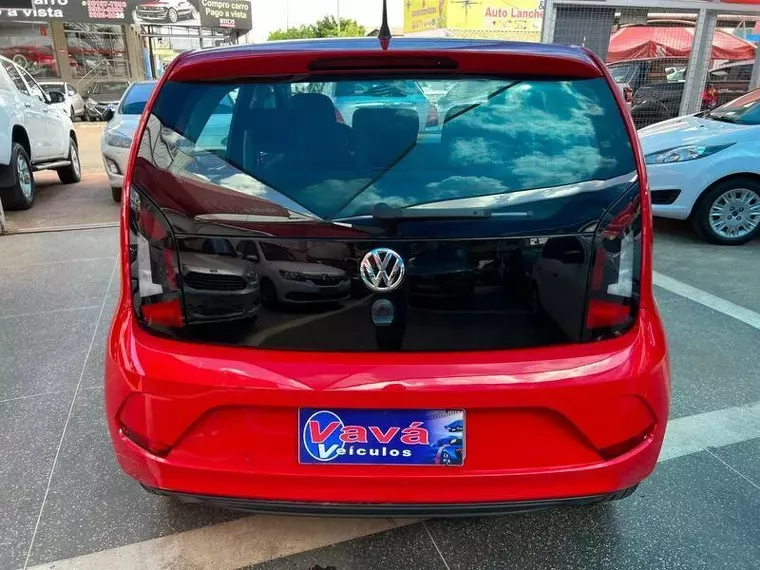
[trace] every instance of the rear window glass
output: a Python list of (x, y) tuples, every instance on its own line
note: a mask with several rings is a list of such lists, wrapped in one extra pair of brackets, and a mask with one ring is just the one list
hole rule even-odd
[(120, 113), (127, 115), (138, 115), (142, 113), (149, 98), (155, 86), (155, 83), (137, 83), (132, 85), (125, 95), (121, 104)]
[(411, 95), (417, 95), (424, 96), (421, 90), (413, 81), (388, 81), (379, 80), (377, 81), (364, 81), (360, 82), (346, 81), (339, 82), (336, 86), (336, 96), (349, 96), (373, 98), (392, 97), (405, 97)]
[[(277, 206), (268, 210), (274, 216), (335, 220), (368, 215), (379, 202), (394, 208), (509, 208), (533, 195), (545, 202), (573, 195), (581, 196), (602, 183), (636, 171), (631, 146), (611, 91), (603, 79), (563, 81), (479, 78), (440, 81), (448, 92), (434, 110), (414, 80), (384, 79), (320, 82), (319, 93), (302, 83), (166, 83), (159, 96), (138, 153), (140, 158), (179, 179), (199, 183), (186, 185), (197, 213), (224, 213), (230, 195), (249, 196)], [(224, 201), (219, 193), (204, 203), (198, 195), (210, 188), (224, 188)], [(540, 206), (532, 206), (524, 215), (541, 217)], [(362, 96), (361, 105), (341, 98), (346, 96)], [(435, 80), (424, 79), (428, 89), (435, 87)], [(531, 195), (528, 190), (547, 189)]]

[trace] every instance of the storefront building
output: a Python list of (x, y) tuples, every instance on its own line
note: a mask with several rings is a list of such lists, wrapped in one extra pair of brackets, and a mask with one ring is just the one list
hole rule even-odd
[(250, 0), (32, 0), (32, 9), (0, 9), (0, 54), (13, 60), (36, 78), (59, 78), (82, 87), (94, 80), (105, 78), (140, 80), (160, 74), (162, 66), (180, 51), (231, 43), (251, 28)]

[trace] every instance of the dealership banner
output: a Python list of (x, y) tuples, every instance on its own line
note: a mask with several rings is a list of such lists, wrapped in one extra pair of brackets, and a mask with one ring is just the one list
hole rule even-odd
[(532, 41), (539, 41), (544, 13), (544, 0), (484, 0), (477, 2), (458, 0), (407, 0), (405, 4), (404, 23), (404, 33), (416, 33), (440, 29), (455, 32), (451, 35), (459, 36), (458, 31), (466, 31), (467, 37), (480, 37), (476, 32), (481, 32), (483, 36)]
[(48, 22), (53, 21), (64, 21), (72, 23), (134, 24), (155, 25), (200, 26), (218, 28), (232, 28), (245, 31), (252, 29), (252, 22), (250, 0), (31, 0), (31, 7), (15, 8), (6, 8), (0, 3), (0, 21)]

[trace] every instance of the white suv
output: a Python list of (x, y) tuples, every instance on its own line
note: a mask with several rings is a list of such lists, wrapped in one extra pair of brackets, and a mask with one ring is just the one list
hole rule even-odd
[(64, 95), (58, 92), (46, 93), (26, 71), (8, 59), (0, 56), (0, 197), (4, 209), (29, 209), (35, 200), (35, 184), (32, 172), (49, 168), (56, 171), (62, 184), (78, 183), (81, 174), (76, 135), (69, 117), (57, 111), (53, 105), (64, 101)]

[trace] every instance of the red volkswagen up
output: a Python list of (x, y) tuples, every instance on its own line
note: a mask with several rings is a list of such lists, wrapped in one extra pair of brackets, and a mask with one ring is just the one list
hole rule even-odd
[(256, 511), (401, 515), (477, 514), (626, 497), (653, 470), (665, 433), (670, 396), (666, 342), (652, 293), (652, 228), (650, 200), (640, 148), (624, 102), (601, 62), (587, 50), (559, 46), (462, 40), (365, 38), (356, 40), (302, 41), (225, 48), (181, 54), (167, 70), (147, 106), (132, 146), (122, 209), (122, 292), (108, 342), (105, 375), (108, 424), (118, 460), (128, 474), (153, 492)]

